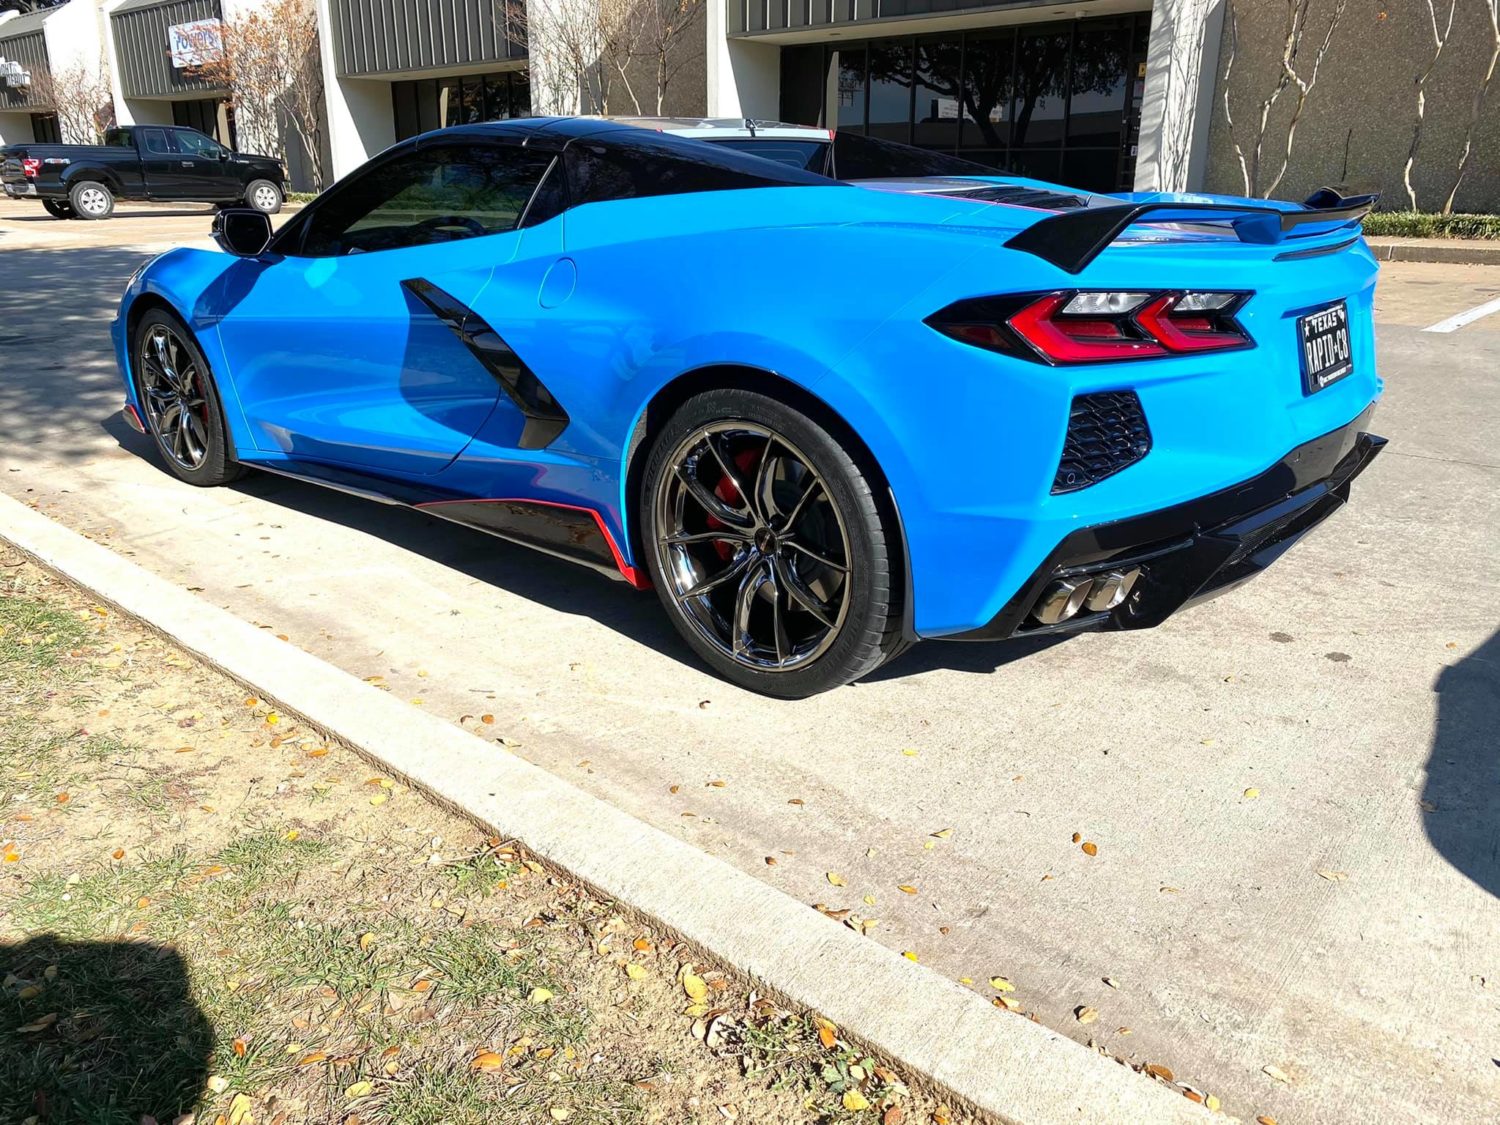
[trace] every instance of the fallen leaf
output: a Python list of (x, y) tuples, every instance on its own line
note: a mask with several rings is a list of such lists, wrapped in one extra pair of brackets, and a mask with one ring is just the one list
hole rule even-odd
[(232, 1042), (232, 1048), (235, 1055), (240, 1058), (246, 1057), (248, 1050), (248, 1045), (246, 1041), (243, 1037), (236, 1037)]
[(210, 1077), (205, 1081), (209, 1091), (216, 1094), (223, 1093), (228, 1087), (230, 1081), (222, 1076), (215, 1075)]
[(904, 756), (913, 757), (918, 756), (919, 751), (914, 748), (906, 748), (901, 751)]
[(375, 934), (367, 932), (360, 936), (358, 943), (359, 949), (363, 952), (367, 951), (371, 948), (375, 941)]
[(848, 885), (843, 876), (835, 872), (830, 871), (826, 873), (827, 880), (831, 885), (842, 887)]
[(253, 1125), (252, 1104), (250, 1097), (242, 1092), (235, 1094), (231, 1102), (227, 1125)]
[(709, 991), (707, 983), (702, 977), (689, 973), (683, 975), (682, 982), (683, 988), (688, 997), (695, 1001), (704, 1001)]
[(1434, 812), (1438, 811), (1438, 805), (1430, 800), (1422, 799), (1419, 803), (1422, 810), (1426, 812)]
[(1076, 844), (1081, 842), (1082, 838), (1080, 833), (1074, 832), (1071, 837), (1071, 841)]
[(644, 938), (636, 938), (632, 944), (633, 948), (639, 952), (648, 952), (652, 951), (654, 947), (650, 941)]
[(374, 1088), (373, 1083), (367, 1080), (361, 1080), (351, 1085), (344, 1091), (346, 1098), (353, 1100), (365, 1097), (371, 1094)]
[(902, 884), (897, 886), (897, 889), (902, 892), (909, 895), (915, 895), (919, 892), (916, 887), (911, 885)]
[(1174, 1074), (1168, 1067), (1158, 1064), (1150, 1064), (1145, 1067), (1145, 1072), (1150, 1075), (1169, 1082), (1174, 1081)]
[(937, 839), (947, 839), (951, 837), (953, 832), (952, 828), (945, 828), (932, 833), (931, 836)]
[(557, 1122), (562, 1122), (567, 1121), (571, 1116), (572, 1112), (569, 1108), (558, 1106), (549, 1108), (549, 1114), (552, 1119)]
[(1119, 983), (1110, 977), (1102, 977), (1102, 982), (1112, 989), (1119, 989)]
[(626, 965), (625, 970), (628, 977), (633, 980), (641, 980), (646, 978), (648, 974), (647, 970), (641, 965), (633, 962)]
[(1081, 1024), (1089, 1024), (1097, 1021), (1099, 1014), (1096, 1009), (1088, 1006), (1079, 1006), (1074, 1012), (1077, 1022)]
[(369, 798), (369, 805), (379, 807), (388, 801), (388, 794), (381, 792)]
[(706, 783), (706, 787), (723, 788), (728, 784), (723, 780), (713, 780)]
[(1259, 1115), (1256, 1119), (1257, 1125), (1279, 1125), (1275, 1118), (1269, 1115)]
[(1285, 1084), (1289, 1084), (1293, 1081), (1288, 1074), (1273, 1064), (1268, 1064), (1262, 1067), (1263, 1072), (1274, 1080)]
[(532, 989), (528, 996), (528, 1001), (533, 1004), (543, 1004), (549, 1001), (553, 998), (554, 994), (551, 990), (544, 987), (537, 987)]
[(1014, 984), (1005, 978), (997, 976), (989, 980), (990, 986), (998, 991), (1005, 992), (1014, 992)]
[(1098, 848), (1096, 844), (1091, 841), (1086, 841), (1081, 844), (1081, 850), (1087, 855), (1091, 857), (1096, 856), (1098, 852)]
[(765, 864), (769, 866), (775, 866), (778, 862), (774, 856), (766, 856), (764, 859)]
[(1331, 870), (1318, 870), (1317, 873), (1321, 878), (1331, 882), (1337, 882), (1347, 880), (1349, 876), (1347, 872)]
[(825, 1020), (819, 1020), (817, 1024), (818, 1028), (818, 1037), (821, 1045), (826, 1049), (833, 1049), (836, 1044), (836, 1026)]
[(302, 1067), (313, 1065), (319, 1062), (325, 1061), (328, 1057), (325, 1052), (319, 1051), (315, 1051), (305, 1056), (299, 1060), (296, 1065)]
[(66, 792), (61, 792), (56, 795), (55, 800), (58, 805), (67, 803), (70, 799), (70, 794)]
[(901, 956), (913, 962), (919, 962), (919, 957), (915, 952), (911, 951), (903, 951)]
[(1221, 1100), (1215, 1095), (1209, 1094), (1205, 1096), (1204, 1103), (1206, 1107), (1212, 1112), (1218, 1112), (1221, 1108)]
[(471, 1063), (471, 1069), (482, 1072), (490, 1072), (500, 1069), (504, 1064), (503, 1056), (493, 1051), (485, 1050), (475, 1055)]
[(858, 1089), (850, 1089), (845, 1091), (841, 1099), (843, 1107), (850, 1112), (859, 1112), (870, 1108), (870, 1103)]
[(33, 1033), (43, 1031), (55, 1024), (59, 1018), (59, 1013), (49, 1013), (30, 1023), (21, 1026), (16, 1029), (19, 1033)]
[(1244, 790), (1243, 795), (1245, 799), (1254, 799), (1260, 797), (1260, 789), (1253, 787), (1249, 787)]

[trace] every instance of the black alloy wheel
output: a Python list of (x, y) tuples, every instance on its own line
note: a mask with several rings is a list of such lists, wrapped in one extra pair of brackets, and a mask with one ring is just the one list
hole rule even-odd
[(75, 214), (69, 204), (60, 200), (50, 199), (43, 199), (43, 205), (45, 210), (56, 219), (65, 220), (74, 218)]
[(195, 485), (212, 486), (227, 483), (242, 475), (243, 470), (231, 457), (220, 401), (207, 363), (190, 332), (176, 317), (160, 309), (146, 312), (135, 330), (133, 352), (137, 388), (147, 430), (153, 437), (169, 469), (180, 478)]
[(871, 671), (900, 647), (900, 615), (890, 556), (894, 545), (869, 482), (849, 452), (821, 426), (780, 401), (747, 390), (710, 391), (686, 402), (659, 434), (647, 464), (641, 511), (648, 567), (669, 616), (693, 649), (722, 676), (752, 690), (784, 698), (800, 698), (850, 682)]

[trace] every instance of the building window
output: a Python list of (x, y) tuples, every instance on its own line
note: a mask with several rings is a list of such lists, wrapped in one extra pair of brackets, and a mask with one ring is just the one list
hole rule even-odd
[(219, 99), (193, 99), (172, 102), (174, 124), (195, 129), (232, 149), (237, 148), (232, 110), (226, 107), (225, 119), (229, 127), (229, 136), (220, 135), (220, 109), (221, 103)]
[(40, 144), (61, 144), (59, 117), (55, 114), (30, 114), (34, 142)]
[(423, 80), (398, 81), (391, 84), (396, 138), (402, 140), (434, 129), (530, 115), (529, 85), (524, 75), (510, 72)]
[(782, 50), (781, 118), (790, 122), (818, 125), (948, 152), (994, 167), (1090, 190), (1113, 191), (1132, 182), (1139, 129), (1141, 74), (1150, 20), (1140, 15), (914, 37), (898, 37), (824, 47), (789, 47)]

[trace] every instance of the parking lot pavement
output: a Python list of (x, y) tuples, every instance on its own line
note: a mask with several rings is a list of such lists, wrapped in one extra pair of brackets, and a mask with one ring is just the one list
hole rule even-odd
[[(48, 214), (38, 202), (0, 197), (0, 250), (141, 245), (198, 243), (207, 246), (215, 209), (212, 205), (197, 203), (148, 203), (120, 202), (112, 218), (106, 221), (58, 220)], [(296, 212), (298, 206), (289, 204), (272, 222), (278, 225)]]
[(1259, 580), (1152, 631), (1028, 645), (924, 644), (865, 683), (794, 705), (748, 696), (700, 672), (648, 596), (461, 528), (285, 480), (253, 475), (231, 489), (196, 491), (171, 479), (123, 422), (105, 324), (138, 250), (104, 247), (0, 253), (0, 488), (306, 649), (452, 721), (492, 712), (505, 747), (804, 900), (879, 919), (871, 936), (957, 978), (1008, 977), (1022, 1006), (1046, 1024), (1130, 1061), (1163, 1064), (1248, 1121), (1454, 1121), (1500, 1103), (1500, 857), (1500, 614), (1500, 343), (1482, 321), (1446, 335), (1419, 331), (1500, 284), (1500, 271), (1388, 265), (1382, 282), (1380, 356), (1389, 389), (1374, 425), (1392, 444), (1354, 488), (1353, 503)]

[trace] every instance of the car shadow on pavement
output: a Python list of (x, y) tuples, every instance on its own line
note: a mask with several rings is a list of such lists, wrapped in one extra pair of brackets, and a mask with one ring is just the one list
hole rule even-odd
[(1423, 825), (1432, 844), (1450, 864), (1490, 894), (1500, 898), (1500, 634), (1499, 630), (1476, 650), (1440, 673), (1433, 686), (1438, 695), (1438, 714), (1423, 796)]
[(612, 581), (584, 567), (409, 508), (362, 499), (320, 486), (269, 474), (253, 472), (230, 487), (261, 500), (368, 534), (473, 578), (555, 610), (592, 619), (626, 637), (697, 669), (701, 667), (668, 621), (653, 593), (635, 591), (624, 583)]
[[(173, 948), (142, 941), (73, 942), (50, 934), (15, 943), (0, 942), (0, 972), (6, 981), (0, 989), (0, 1120), (58, 1122), (171, 1121), (194, 1110), (206, 1082), (215, 1035), (195, 1001), (184, 961)], [(60, 885), (48, 906), (56, 908)]]

